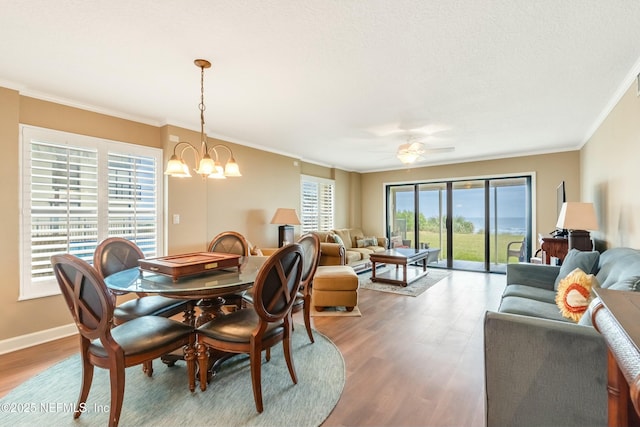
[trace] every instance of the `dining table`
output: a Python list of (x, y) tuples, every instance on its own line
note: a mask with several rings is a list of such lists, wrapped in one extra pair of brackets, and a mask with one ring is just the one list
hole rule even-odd
[[(252, 287), (259, 271), (267, 257), (259, 256), (249, 256), (244, 258), (238, 267), (225, 268), (213, 270), (200, 274), (183, 277), (176, 280), (170, 275), (147, 271), (138, 267), (123, 270), (108, 276), (104, 281), (107, 287), (119, 294), (125, 293), (154, 294), (188, 301), (183, 321), (192, 325), (196, 328), (216, 317), (225, 315), (223, 309), (226, 297), (236, 296)], [(212, 377), (219, 366), (230, 355), (226, 354), (210, 355), (209, 377)], [(161, 359), (170, 366), (183, 357), (172, 353)], [(200, 311), (196, 316), (196, 306)]]
[(221, 310), (225, 297), (236, 295), (252, 287), (258, 272), (267, 257), (251, 256), (243, 259), (239, 267), (228, 268), (213, 270), (200, 274), (183, 277), (177, 280), (168, 275), (144, 270), (138, 267), (127, 269), (113, 274), (105, 278), (105, 283), (108, 288), (119, 294), (133, 293), (142, 294), (154, 294), (188, 301), (197, 302), (201, 312), (196, 318), (195, 313), (195, 303), (185, 314), (185, 321), (197, 327), (217, 316), (223, 314)]

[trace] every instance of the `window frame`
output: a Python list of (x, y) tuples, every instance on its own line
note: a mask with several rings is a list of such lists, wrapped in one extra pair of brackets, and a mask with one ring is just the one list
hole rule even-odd
[[(334, 228), (335, 222), (335, 180), (300, 174), (300, 189), (301, 193), (300, 200), (300, 209), (301, 231), (302, 234), (315, 231), (328, 231)], [(310, 183), (318, 185), (319, 188), (317, 193), (318, 197), (318, 202), (316, 205), (316, 221), (313, 223), (318, 226), (312, 227), (307, 221), (309, 214), (306, 205), (304, 183)], [(326, 209), (320, 207), (320, 201), (321, 195), (326, 192), (320, 189), (323, 185), (330, 187), (330, 218), (327, 222), (326, 215), (322, 214)]]
[[(83, 150), (95, 150), (97, 158), (97, 183), (96, 187), (97, 195), (96, 209), (97, 215), (97, 243), (110, 236), (109, 231), (109, 202), (115, 199), (109, 195), (109, 182), (110, 172), (116, 169), (110, 165), (110, 155), (137, 158), (141, 157), (153, 159), (156, 169), (151, 171), (155, 185), (155, 244), (144, 249), (145, 256), (160, 255), (164, 245), (164, 218), (163, 207), (164, 181), (162, 172), (163, 156), (162, 149), (95, 137), (28, 125), (19, 124), (19, 208), (20, 247), (19, 251), (20, 287), (18, 300), (26, 300), (61, 294), (53, 274), (33, 281), (32, 272), (32, 257), (33, 253), (32, 238), (32, 174), (31, 153), (32, 141)], [(133, 208), (133, 215), (138, 215), (137, 209)], [(84, 259), (91, 262), (88, 255)], [(141, 179), (136, 173), (135, 179)]]

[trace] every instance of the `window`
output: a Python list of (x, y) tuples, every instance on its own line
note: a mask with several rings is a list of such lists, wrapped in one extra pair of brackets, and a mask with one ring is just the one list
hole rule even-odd
[(21, 272), (20, 299), (36, 298), (60, 293), (50, 263), (50, 256), (57, 253), (70, 253), (90, 262), (98, 242), (112, 236), (124, 237), (137, 243), (148, 257), (157, 255), (162, 245), (162, 176), (158, 166), (162, 160), (162, 150), (28, 126), (21, 126), (21, 249), (20, 254)]
[(334, 189), (335, 185), (333, 180), (324, 179), (310, 176), (301, 175), (301, 204), (301, 212), (302, 234), (314, 231), (327, 231), (334, 228)]

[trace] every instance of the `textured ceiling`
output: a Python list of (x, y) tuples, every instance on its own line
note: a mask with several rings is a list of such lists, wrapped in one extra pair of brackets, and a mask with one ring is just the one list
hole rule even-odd
[(578, 149), (640, 70), (640, 2), (633, 0), (491, 0), (185, 0), (179, 1), (3, 0), (0, 15), (0, 85), (19, 90), (24, 94), (157, 125), (170, 124), (199, 130), (199, 69), (193, 65), (194, 58), (208, 58), (214, 66), (205, 73), (206, 128), (209, 135), (325, 165), (353, 171), (368, 171), (403, 168), (394, 151), (412, 135), (432, 146), (455, 146), (453, 152), (428, 154), (419, 166)]

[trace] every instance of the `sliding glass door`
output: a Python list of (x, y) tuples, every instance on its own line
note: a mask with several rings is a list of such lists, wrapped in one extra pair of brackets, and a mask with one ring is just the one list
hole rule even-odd
[(460, 269), (471, 270), (485, 270), (485, 258), (486, 241), (485, 237), (486, 219), (485, 182), (478, 180), (472, 181), (461, 181), (452, 183), (452, 210), (451, 215), (452, 221), (451, 228), (453, 252), (453, 266)]
[(415, 185), (404, 185), (402, 186), (394, 186), (389, 188), (387, 194), (388, 205), (387, 226), (389, 239), (396, 241), (398, 239), (402, 242), (398, 245), (405, 246), (414, 247), (415, 241), (415, 217), (416, 213), (415, 206)]
[(445, 254), (447, 249), (446, 215), (447, 187), (446, 183), (430, 183), (417, 185), (418, 197), (418, 209), (419, 213), (418, 217), (419, 231), (417, 238), (418, 248), (432, 247), (441, 249), (441, 254)]
[(531, 244), (531, 210), (530, 179), (525, 177), (507, 179), (489, 180), (489, 188), (490, 248), (489, 255), (491, 271), (504, 271), (506, 264), (516, 262), (525, 261), (530, 258), (529, 248)]
[(438, 265), (462, 270), (504, 272), (508, 262), (526, 261), (530, 256), (531, 230), (531, 176), (448, 181), (387, 186), (387, 225), (389, 237), (395, 237), (396, 243), (401, 235), (402, 244), (414, 248), (440, 248), (440, 259)]

